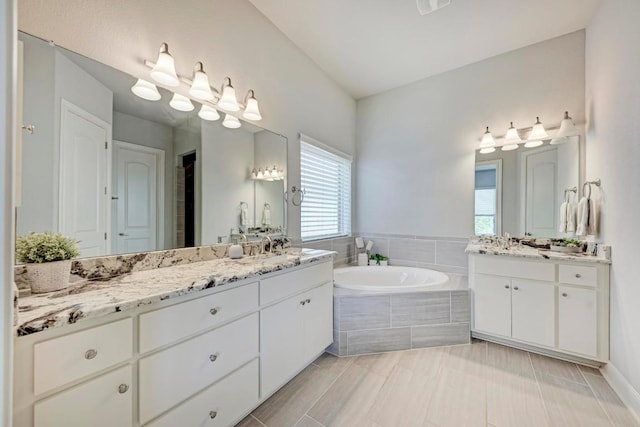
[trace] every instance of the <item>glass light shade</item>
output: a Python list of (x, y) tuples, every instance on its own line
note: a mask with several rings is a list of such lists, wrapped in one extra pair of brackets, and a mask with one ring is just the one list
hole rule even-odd
[(204, 120), (211, 121), (215, 121), (221, 118), (217, 110), (207, 105), (203, 104), (198, 114), (199, 117)]
[(208, 78), (206, 74), (203, 69), (203, 65), (201, 62), (197, 62), (194, 69), (194, 75), (192, 84), (189, 90), (189, 94), (195, 98), (198, 99), (209, 101), (214, 99), (214, 96), (211, 90)]
[(523, 145), (527, 148), (532, 148), (537, 147), (543, 145), (544, 141), (542, 140), (535, 140), (533, 141), (528, 141)]
[(566, 111), (560, 126), (560, 128), (556, 136), (559, 140), (561, 138), (565, 138), (569, 136), (574, 136), (580, 134), (574, 123), (572, 119)]
[[(530, 135), (529, 134), (528, 140), (532, 141), (537, 140), (541, 140), (549, 137), (542, 123), (540, 122), (539, 117), (536, 117), (536, 122), (534, 125)], [(527, 145), (530, 142), (527, 142), (526, 147), (529, 147), (533, 145)], [(537, 146), (542, 144), (537, 144)]]
[(480, 148), (484, 148), (491, 147), (495, 146), (495, 141), (488, 127), (487, 127), (480, 144)]
[(508, 145), (504, 145), (501, 147), (501, 151), (510, 151), (515, 150), (519, 148), (519, 145), (517, 144), (506, 144)]
[(261, 168), (258, 171), (257, 175), (257, 179), (263, 179), (265, 178), (264, 173)]
[(169, 103), (170, 106), (176, 110), (181, 111), (187, 112), (191, 111), (195, 108), (190, 99), (185, 96), (175, 93)]
[(262, 119), (259, 109), (257, 100), (253, 94), (253, 91), (250, 91), (252, 95), (247, 98), (246, 106), (243, 115), (244, 118), (254, 121), (258, 121)]
[(517, 130), (513, 125), (512, 121), (509, 127), (505, 136), (505, 142), (510, 145), (513, 144), (518, 144), (522, 142)]
[(563, 137), (561, 138), (555, 138), (550, 141), (550, 144), (553, 145), (557, 145), (562, 144), (568, 141), (568, 137)]
[(161, 95), (155, 85), (147, 81), (142, 79), (138, 79), (134, 86), (132, 86), (131, 91), (137, 96), (143, 99), (151, 101), (156, 101), (161, 99)]
[[(225, 127), (232, 129), (240, 128), (241, 126), (239, 119), (234, 116), (227, 114), (226, 114), (222, 124)], [(260, 175), (261, 171), (259, 171)]]
[(179, 86), (180, 82), (176, 73), (174, 59), (169, 53), (167, 44), (163, 43), (160, 48), (157, 61), (150, 74), (153, 79), (159, 83), (167, 86), (174, 87)]
[(227, 111), (235, 112), (240, 110), (240, 106), (238, 104), (235, 92), (235, 90), (231, 84), (229, 78), (229, 83), (223, 85), (221, 98), (219, 100), (217, 104), (219, 107)]
[(481, 148), (480, 151), (481, 154), (487, 154), (492, 153), (496, 151), (494, 147), (488, 147), (484, 148)]

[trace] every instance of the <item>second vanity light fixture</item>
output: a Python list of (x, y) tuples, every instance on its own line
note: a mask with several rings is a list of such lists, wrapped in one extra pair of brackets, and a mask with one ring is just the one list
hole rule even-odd
[[(517, 149), (524, 141), (524, 147), (530, 148), (542, 145), (545, 141), (550, 140), (550, 144), (560, 144), (566, 142), (568, 137), (579, 135), (579, 131), (576, 127), (572, 119), (566, 111), (564, 117), (558, 130), (552, 138), (549, 134), (538, 116), (532, 128), (518, 130), (514, 126), (512, 121), (499, 145), (487, 127), (479, 146), (480, 154), (486, 154), (495, 152), (498, 147), (503, 151), (509, 151)], [(530, 130), (527, 138), (523, 140), (520, 136), (520, 132), (524, 132)]]
[[(190, 86), (188, 94), (202, 104), (198, 114), (203, 120), (214, 121), (220, 119), (220, 115), (214, 106), (229, 112), (244, 110), (242, 115), (246, 120), (257, 121), (262, 119), (255, 93), (251, 88), (244, 99), (244, 105), (237, 101), (235, 90), (229, 77), (226, 76), (219, 92), (212, 88), (202, 62), (195, 62), (193, 80), (178, 76), (175, 69), (175, 63), (166, 43), (162, 43), (160, 47), (158, 57), (156, 62), (145, 61), (145, 65), (151, 68), (150, 75), (153, 80), (166, 87), (178, 87), (182, 81)], [(130, 90), (136, 95), (143, 99), (153, 101), (160, 100), (161, 96), (155, 84), (143, 79), (139, 79)], [(191, 111), (195, 108), (189, 97), (174, 93), (169, 105), (173, 108), (180, 111)], [(241, 123), (236, 117), (226, 113), (222, 125), (232, 129), (241, 127)]]

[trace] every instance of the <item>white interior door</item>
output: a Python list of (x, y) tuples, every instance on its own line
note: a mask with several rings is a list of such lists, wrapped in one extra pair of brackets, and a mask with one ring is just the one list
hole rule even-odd
[(113, 200), (116, 205), (116, 219), (114, 231), (116, 253), (142, 252), (156, 250), (161, 247), (161, 239), (163, 203), (162, 196), (164, 189), (163, 181), (164, 161), (164, 151), (123, 142), (114, 141), (114, 186), (116, 193)]
[(525, 233), (534, 236), (541, 236), (548, 237), (557, 235), (557, 212), (559, 208), (556, 195), (557, 191), (558, 164), (556, 148), (546, 151), (522, 154), (525, 165)]
[(81, 257), (107, 255), (110, 251), (110, 244), (107, 238), (109, 230), (108, 189), (110, 125), (93, 116), (80, 108), (63, 101), (61, 119), (60, 164), (60, 232), (77, 240)]

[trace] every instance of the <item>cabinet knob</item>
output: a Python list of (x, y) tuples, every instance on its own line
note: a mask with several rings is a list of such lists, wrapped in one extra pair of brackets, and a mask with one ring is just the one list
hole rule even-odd
[(511, 287), (508, 285), (503, 286), (506, 288), (504, 289), (508, 289)]
[(219, 307), (214, 307), (209, 310), (211, 315), (216, 315), (219, 311)]
[(214, 353), (216, 354), (212, 354), (209, 356), (209, 360), (212, 362), (215, 362), (217, 359), (219, 355), (218, 353)]
[(514, 286), (513, 289), (515, 290), (519, 290), (519, 287), (518, 286)]
[(307, 304), (311, 302), (311, 299), (306, 299), (306, 302)]
[(97, 350), (93, 349), (90, 349), (86, 351), (84, 356), (86, 360), (90, 360), (95, 358), (97, 355), (98, 354)]
[(569, 295), (566, 293), (562, 293), (563, 298), (564, 297), (567, 297)]
[(578, 279), (582, 277), (582, 275), (578, 273), (576, 273), (575, 275), (576, 279), (577, 277)]
[(211, 419), (215, 419), (217, 416), (217, 411), (213, 411), (213, 410), (209, 412), (209, 416)]
[(121, 394), (122, 394), (126, 393), (129, 389), (129, 386), (126, 384), (120, 384), (118, 388), (118, 392)]
[(299, 302), (301, 303), (300, 304), (304, 306), (306, 303), (306, 302), (307, 301), (303, 300)]

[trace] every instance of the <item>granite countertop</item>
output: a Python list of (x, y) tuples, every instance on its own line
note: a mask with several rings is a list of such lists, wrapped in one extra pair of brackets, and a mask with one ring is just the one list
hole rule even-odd
[(540, 249), (531, 248), (521, 249), (500, 249), (493, 246), (469, 243), (464, 252), (475, 254), (492, 255), (541, 259), (564, 261), (571, 261), (606, 264), (611, 264), (611, 260), (605, 258), (589, 255), (584, 253), (578, 254), (569, 254)]
[(61, 291), (43, 294), (35, 294), (19, 298), (16, 328), (16, 335), (23, 336), (76, 323), (83, 320), (108, 315), (221, 286), (297, 266), (332, 258), (335, 252), (309, 249), (291, 249), (280, 255), (270, 254), (253, 256), (236, 259), (225, 258), (134, 272), (103, 280), (84, 280), (73, 284)]

